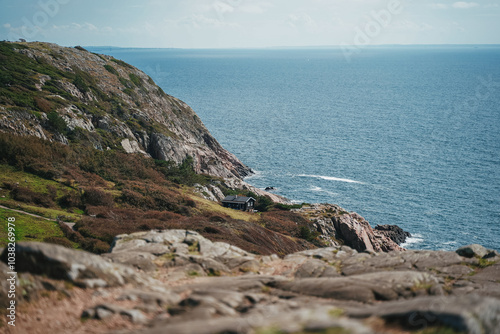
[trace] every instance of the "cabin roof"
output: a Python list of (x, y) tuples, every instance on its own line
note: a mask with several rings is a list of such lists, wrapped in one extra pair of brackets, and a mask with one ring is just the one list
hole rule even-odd
[(255, 200), (255, 199), (251, 197), (237, 196), (226, 196), (222, 201), (222, 202), (231, 203), (246, 203), (250, 200), (256, 201)]

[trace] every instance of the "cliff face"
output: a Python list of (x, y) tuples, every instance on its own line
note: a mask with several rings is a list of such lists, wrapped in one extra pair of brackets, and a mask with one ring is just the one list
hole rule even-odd
[(218, 143), (212, 136), (192, 109), (182, 101), (166, 94), (143, 72), (128, 64), (109, 56), (93, 54), (81, 48), (68, 48), (46, 43), (2, 43), (0, 57), (2, 74), (0, 78), (0, 131), (33, 136), (67, 144), (73, 140), (87, 139), (97, 150), (118, 149), (131, 153), (140, 153), (156, 159), (180, 163), (189, 156), (193, 157), (195, 171), (219, 177), (240, 179), (250, 174), (251, 170)]

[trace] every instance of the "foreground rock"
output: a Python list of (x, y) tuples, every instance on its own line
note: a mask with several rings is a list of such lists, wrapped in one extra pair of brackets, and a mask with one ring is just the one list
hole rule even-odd
[[(415, 251), (381, 253), (357, 251), (345, 245), (309, 250), (291, 254), (282, 259), (276, 256), (257, 256), (225, 243), (211, 242), (197, 233), (183, 230), (141, 232), (117, 237), (109, 254), (98, 256), (47, 244), (22, 243), (16, 247), (16, 258), (19, 262), (19, 284), (24, 293), (20, 303), (24, 302), (14, 333), (74, 332), (113, 333), (131, 334), (148, 333), (310, 333), (314, 332), (385, 333), (389, 328), (415, 332), (435, 328), (447, 328), (456, 332), (475, 333), (500, 333), (500, 257), (494, 256), (487, 259), (462, 256), (455, 252)], [(51, 300), (51, 312), (38, 320), (31, 314), (51, 296), (51, 291), (63, 292), (66, 297)], [(68, 301), (76, 306), (73, 314), (63, 319), (57, 318)], [(82, 283), (90, 279), (102, 281), (100, 285)], [(66, 282), (77, 283), (78, 287), (68, 290)]]

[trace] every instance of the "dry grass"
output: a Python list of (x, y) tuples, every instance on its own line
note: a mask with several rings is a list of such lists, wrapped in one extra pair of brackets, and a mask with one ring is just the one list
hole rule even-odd
[(249, 222), (258, 222), (260, 219), (260, 214), (256, 213), (250, 213), (223, 207), (220, 203), (211, 201), (203, 198), (199, 196), (193, 194), (185, 188), (183, 191), (183, 194), (188, 197), (192, 200), (196, 202), (198, 208), (203, 212), (209, 212), (213, 214), (224, 215), (236, 220), (241, 220)]

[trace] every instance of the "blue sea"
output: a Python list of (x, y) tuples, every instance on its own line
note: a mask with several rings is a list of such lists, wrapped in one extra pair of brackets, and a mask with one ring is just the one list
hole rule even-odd
[(405, 246), (412, 249), (454, 250), (466, 244), (477, 243), (500, 251), (500, 46), (384, 46), (364, 48), (348, 62), (339, 48), (289, 48), (214, 50), (88, 48), (92, 51), (111, 55), (137, 66), (148, 74), (169, 94), (180, 98), (191, 106), (222, 145), (236, 155), (257, 173), (246, 181), (260, 188), (275, 187), (277, 193), (299, 203), (334, 203), (364, 216), (371, 224), (397, 224), (414, 235)]

